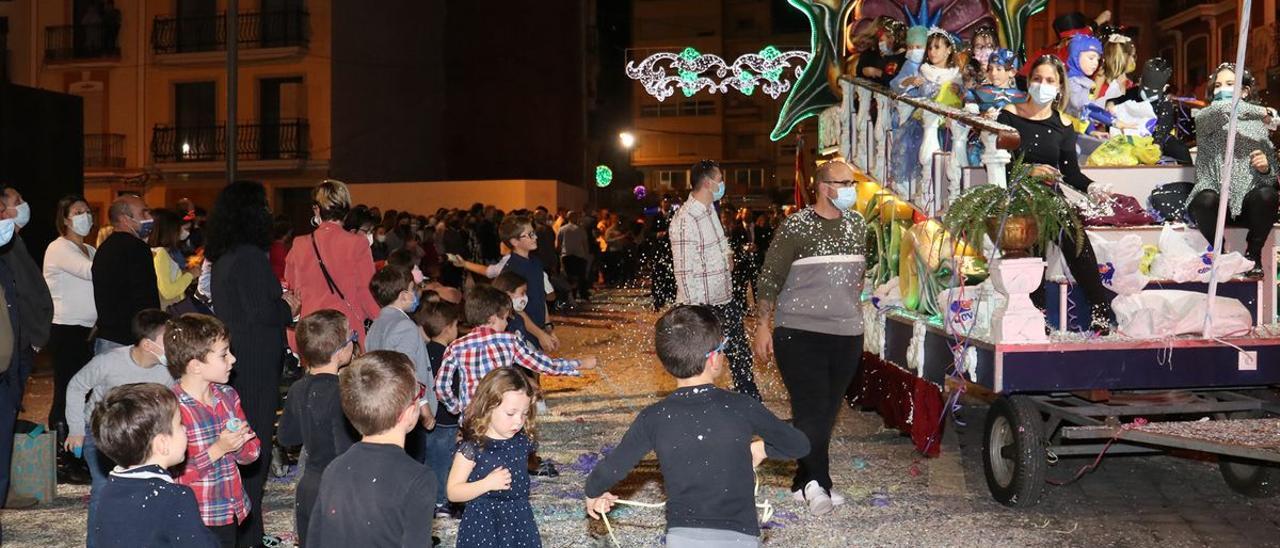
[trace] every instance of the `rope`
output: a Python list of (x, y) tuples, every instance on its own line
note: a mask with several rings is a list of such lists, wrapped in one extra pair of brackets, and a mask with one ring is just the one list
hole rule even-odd
[[(653, 509), (664, 508), (667, 503), (650, 503), (620, 499), (612, 501), (617, 504), (635, 507)], [(756, 501), (755, 506), (763, 512), (761, 523), (768, 523), (774, 515), (774, 508), (769, 500), (766, 499), (762, 502)], [(600, 515), (610, 538), (614, 546), (621, 547), (609, 520), (607, 512), (601, 512)], [(757, 474), (755, 480), (753, 494), (759, 500), (760, 483)]]

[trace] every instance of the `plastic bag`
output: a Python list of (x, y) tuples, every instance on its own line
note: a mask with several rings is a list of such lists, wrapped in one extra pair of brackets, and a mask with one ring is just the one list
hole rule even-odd
[(1095, 149), (1089, 156), (1086, 162), (1086, 166), (1097, 167), (1121, 167), (1142, 165), (1154, 165), (1158, 163), (1161, 157), (1160, 147), (1156, 145), (1151, 137), (1140, 137), (1118, 136), (1109, 139)]
[(995, 290), (990, 280), (978, 285), (947, 289), (939, 293), (936, 299), (938, 309), (942, 311), (944, 329), (949, 333), (979, 337), (989, 336), (993, 311), (1004, 302), (1005, 297)]
[(1143, 165), (1154, 165), (1158, 164), (1162, 156), (1161, 148), (1155, 144), (1153, 138), (1148, 137), (1133, 137), (1133, 153), (1138, 162)]
[(1116, 241), (1109, 241), (1098, 235), (1090, 233), (1089, 237), (1095, 251), (1101, 280), (1104, 286), (1119, 295), (1133, 295), (1143, 290), (1149, 280), (1141, 271), (1141, 262), (1143, 255), (1143, 245), (1140, 236), (1129, 234)]
[[(1198, 250), (1189, 242), (1187, 236), (1173, 229), (1169, 224), (1162, 231), (1158, 242), (1159, 252), (1150, 265), (1151, 277), (1180, 283), (1193, 282), (1205, 282), (1209, 280), (1211, 270), (1210, 266), (1211, 262), (1207, 252)], [(1253, 268), (1253, 262), (1245, 258), (1238, 251), (1219, 255), (1217, 259), (1217, 274), (1219, 280), (1225, 280)]]
[[(1115, 298), (1112, 303), (1120, 332), (1127, 336), (1135, 338), (1161, 338), (1172, 335), (1202, 334), (1208, 299), (1207, 294), (1189, 291), (1167, 290), (1151, 290)], [(1252, 319), (1248, 309), (1237, 299), (1218, 296), (1215, 300), (1212, 328), (1213, 336), (1232, 336), (1247, 333), (1252, 326)]]

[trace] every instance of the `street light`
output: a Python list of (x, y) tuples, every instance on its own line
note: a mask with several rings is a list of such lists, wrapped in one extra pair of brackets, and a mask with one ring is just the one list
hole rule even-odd
[(619, 135), (619, 139), (621, 143), (624, 148), (629, 149), (633, 148), (636, 140), (634, 135), (632, 133), (623, 131)]

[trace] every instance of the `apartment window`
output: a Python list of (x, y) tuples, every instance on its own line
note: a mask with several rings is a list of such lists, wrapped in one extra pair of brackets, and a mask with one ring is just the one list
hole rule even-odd
[(710, 116), (716, 114), (716, 105), (714, 101), (701, 101), (688, 100), (677, 102), (673, 101), (661, 103), (656, 105), (642, 105), (639, 113), (641, 118), (668, 117)]
[(177, 129), (177, 138), (174, 143), (180, 158), (191, 160), (213, 160), (217, 152), (217, 134), (215, 82), (179, 83), (174, 85), (174, 125)]
[(743, 134), (735, 136), (735, 148), (740, 151), (749, 152), (755, 149), (757, 141), (757, 136), (753, 134)]
[(733, 183), (744, 186), (750, 189), (760, 189), (764, 188), (764, 168), (739, 168), (731, 171), (732, 179)]
[(687, 180), (688, 178), (688, 172), (684, 170), (660, 170), (656, 172), (658, 181), (663, 188), (675, 190), (684, 190), (688, 188)]

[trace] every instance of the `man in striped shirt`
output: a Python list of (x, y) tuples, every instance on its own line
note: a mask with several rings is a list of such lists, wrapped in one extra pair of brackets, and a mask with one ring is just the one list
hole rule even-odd
[[(440, 369), (435, 380), (435, 389), (439, 403), (452, 413), (461, 415), (469, 404), (476, 388), (484, 376), (495, 369), (506, 366), (517, 366), (543, 374), (566, 376), (580, 376), (580, 369), (590, 369), (596, 367), (596, 359), (592, 357), (577, 360), (552, 358), (530, 346), (520, 334), (506, 331), (507, 319), (512, 312), (512, 300), (507, 294), (490, 286), (477, 286), (467, 297), (464, 308), (467, 323), (478, 326), (469, 333), (450, 344), (445, 351)], [(461, 381), (455, 391), (453, 379), (458, 374)]]
[(669, 230), (677, 289), (676, 304), (697, 304), (710, 306), (720, 321), (729, 340), (726, 350), (735, 390), (759, 400), (761, 396), (753, 378), (751, 349), (748, 345), (743, 325), (746, 303), (733, 301), (731, 278), (732, 252), (713, 204), (724, 196), (725, 188), (722, 171), (716, 161), (704, 160), (691, 167), (692, 193), (675, 214)]

